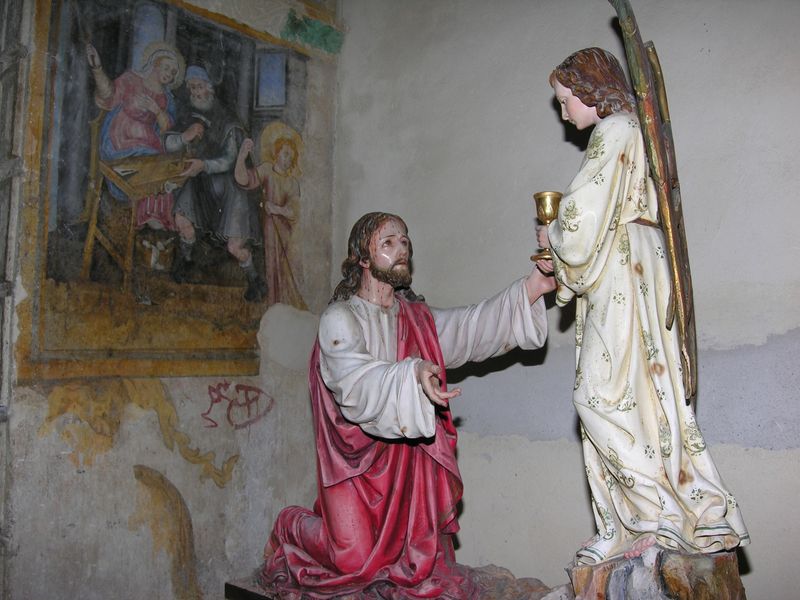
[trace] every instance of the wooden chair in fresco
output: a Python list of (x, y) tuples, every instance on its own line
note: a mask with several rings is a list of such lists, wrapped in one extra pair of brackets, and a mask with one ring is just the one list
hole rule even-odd
[[(88, 228), (83, 251), (81, 277), (84, 281), (89, 279), (93, 258), (95, 243), (99, 243), (119, 267), (123, 275), (123, 289), (130, 289), (134, 260), (134, 247), (137, 231), (137, 211), (139, 202), (148, 196), (164, 191), (165, 185), (170, 184), (176, 187), (182, 185), (186, 178), (178, 176), (184, 169), (184, 160), (181, 155), (167, 154), (131, 157), (112, 161), (105, 161), (100, 158), (100, 132), (106, 113), (102, 112), (90, 124), (90, 133), (92, 141), (90, 152), (89, 180), (85, 201), (88, 219)], [(115, 236), (108, 230), (102, 231), (98, 219), (103, 188), (109, 182), (118, 187), (129, 200), (123, 239), (111, 239)]]

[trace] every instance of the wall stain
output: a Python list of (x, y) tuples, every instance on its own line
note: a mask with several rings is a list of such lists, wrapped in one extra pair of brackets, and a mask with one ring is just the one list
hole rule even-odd
[(174, 596), (177, 600), (202, 600), (202, 593), (198, 581), (196, 567), (197, 560), (195, 550), (191, 515), (182, 496), (176, 487), (162, 473), (143, 465), (133, 466), (135, 478), (143, 485), (144, 493), (138, 496), (136, 510), (127, 523), (131, 531), (139, 529), (143, 525), (148, 525), (152, 534), (154, 555), (162, 550), (171, 557), (171, 579)]
[(115, 379), (97, 381), (90, 384), (71, 383), (57, 386), (48, 394), (48, 414), (38, 432), (40, 437), (50, 434), (59, 418), (68, 415), (58, 428), (62, 439), (74, 450), (68, 458), (77, 467), (92, 466), (96, 457), (108, 451), (114, 446), (126, 405), (132, 404), (144, 410), (152, 410), (157, 414), (163, 442), (170, 451), (177, 447), (182, 457), (191, 464), (202, 465), (200, 480), (210, 478), (221, 489), (231, 480), (233, 469), (239, 458), (238, 454), (232, 455), (225, 460), (221, 468), (214, 467), (216, 455), (211, 451), (202, 453), (199, 448), (193, 448), (190, 436), (178, 430), (179, 420), (173, 403), (166, 393), (160, 379)]

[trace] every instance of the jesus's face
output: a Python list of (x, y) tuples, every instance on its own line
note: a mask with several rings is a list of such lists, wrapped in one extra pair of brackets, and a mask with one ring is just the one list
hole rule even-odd
[(361, 266), (368, 266), (373, 276), (380, 281), (388, 283), (394, 287), (407, 287), (411, 284), (410, 261), (410, 242), (405, 229), (401, 223), (393, 219), (388, 219), (372, 235), (369, 246), (370, 252), (370, 259), (368, 263)]

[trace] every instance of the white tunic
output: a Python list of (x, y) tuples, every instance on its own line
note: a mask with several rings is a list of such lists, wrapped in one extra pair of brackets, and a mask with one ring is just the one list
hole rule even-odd
[[(416, 377), (416, 366), (422, 359), (414, 357), (396, 361), (398, 303), (387, 309), (354, 295), (349, 300), (337, 302), (329, 306), (321, 317), (319, 332), (321, 374), (326, 385), (332, 392), (346, 419), (359, 425), (366, 433), (383, 438), (430, 438), (435, 432), (435, 407), (425, 395)], [(457, 367), (469, 361), (479, 361), (503, 354), (514, 348), (533, 349), (543, 346), (547, 332), (544, 301), (540, 298), (533, 305), (529, 304), (523, 280), (519, 280), (504, 291), (489, 299), (474, 305), (448, 309), (431, 308), (446, 368)]]

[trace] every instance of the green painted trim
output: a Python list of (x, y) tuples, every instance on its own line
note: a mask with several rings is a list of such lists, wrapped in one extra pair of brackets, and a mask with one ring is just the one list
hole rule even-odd
[(280, 36), (284, 41), (299, 42), (314, 48), (322, 50), (330, 54), (338, 54), (341, 49), (344, 39), (343, 33), (332, 26), (306, 16), (299, 17), (293, 8), (288, 14), (286, 22)]

